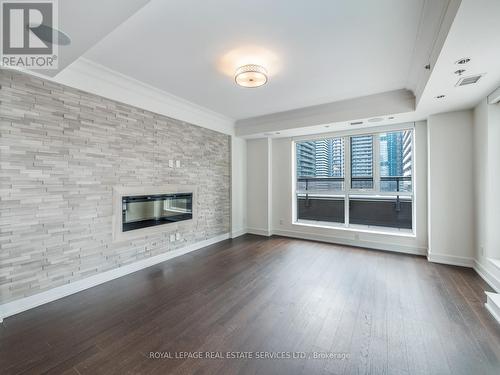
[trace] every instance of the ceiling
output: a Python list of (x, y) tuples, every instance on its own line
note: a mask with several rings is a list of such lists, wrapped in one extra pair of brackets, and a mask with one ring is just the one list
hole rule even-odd
[[(473, 108), (479, 101), (499, 87), (500, 83), (500, 0), (462, 0), (461, 5), (456, 15), (432, 72), (431, 76), (426, 85), (416, 112), (427, 115), (462, 109)], [(466, 69), (462, 76), (466, 77), (483, 74), (482, 78), (475, 84), (460, 87), (456, 85), (460, 77), (454, 72), (460, 69)], [(457, 60), (465, 57), (470, 58), (470, 62), (464, 65), (456, 65)], [(440, 95), (446, 95), (441, 99), (435, 98)]]
[[(433, 46), (448, 0), (356, 0), (302, 1), (280, 0), (267, 1), (263, 0), (245, 1), (221, 0), (217, 2), (188, 0), (169, 1), (152, 0), (87, 52), (84, 57), (106, 67), (237, 120), (404, 88), (415, 90), (415, 69), (421, 69)], [(268, 69), (270, 77), (268, 84), (258, 89), (247, 89), (236, 86), (233, 80), (234, 69), (246, 63), (260, 63)]]
[(119, 25), (137, 12), (144, 5), (150, 0), (108, 0), (104, 1), (100, 0), (64, 0), (58, 2), (58, 28), (71, 37), (71, 44), (66, 46), (59, 46), (59, 57), (58, 66), (59, 70), (37, 70), (37, 72), (46, 75), (53, 76), (65, 68), (102, 39)]
[[(435, 113), (472, 108), (500, 85), (500, 43), (500, 0), (318, 0), (313, 2), (294, 0), (252, 1), (220, 0), (214, 2), (186, 0), (107, 0), (105, 4), (97, 0), (66, 0), (59, 3), (59, 28), (71, 37), (72, 45), (60, 47), (59, 71), (30, 71), (57, 82), (230, 134), (245, 137), (280, 137), (334, 131), (352, 127), (351, 122), (363, 122), (360, 128), (422, 120)], [(266, 86), (248, 90), (235, 85), (233, 75), (237, 67), (249, 63), (265, 65), (271, 78)], [(463, 57), (471, 58), (464, 75), (486, 73), (477, 84), (457, 88), (456, 61)], [(376, 123), (369, 120), (375, 117), (381, 121)]]
[[(500, 47), (500, 25), (499, 21), (500, 7), (500, 0), (452, 0), (446, 8), (446, 12), (442, 15), (441, 27), (437, 31), (432, 49), (428, 51), (427, 57), (430, 69), (423, 68), (426, 63), (415, 64), (420, 70), (412, 72), (415, 84), (411, 86), (416, 96), (414, 109), (409, 110), (403, 105), (394, 107), (395, 102), (403, 98), (398, 95), (393, 95), (387, 100), (382, 100), (390, 93), (383, 93), (366, 98), (360, 97), (345, 101), (331, 103), (327, 105), (305, 108), (253, 118), (236, 122), (236, 135), (252, 138), (261, 137), (283, 137), (330, 132), (356, 128), (365, 128), (423, 120), (434, 114), (474, 108), (478, 103), (500, 86)], [(456, 86), (460, 77), (455, 72), (459, 69), (465, 69), (464, 77), (481, 74), (481, 78), (477, 83), (466, 86)], [(470, 58), (470, 62), (462, 66), (455, 63), (465, 57)], [(369, 121), (376, 116), (381, 121), (374, 123)], [(352, 126), (351, 122), (363, 122), (358, 126)], [(444, 94), (444, 98), (436, 97)]]

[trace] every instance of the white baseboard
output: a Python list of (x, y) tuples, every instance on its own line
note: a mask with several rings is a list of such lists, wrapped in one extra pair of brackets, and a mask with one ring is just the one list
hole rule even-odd
[(0, 305), (0, 323), (5, 318), (55, 300), (59, 299), (78, 292), (98, 285), (126, 275), (154, 265), (185, 254), (230, 238), (230, 234), (227, 233), (178, 249), (161, 254), (129, 264), (80, 280), (51, 289), (44, 292), (23, 298)]
[(493, 265), (499, 272), (500, 270), (500, 259), (492, 258), (488, 258), (489, 263)]
[(500, 280), (495, 274), (490, 271), (476, 259), (468, 257), (464, 257), (454, 256), (439, 254), (428, 254), (428, 260), (432, 262), (450, 265), (466, 267), (473, 268), (480, 277), (488, 284), (498, 293), (500, 293)]
[(500, 280), (495, 274), (490, 271), (483, 265), (477, 260), (475, 260), (474, 263), (474, 269), (483, 280), (488, 284), (498, 293), (500, 293)]
[(251, 227), (247, 228), (247, 233), (270, 237), (273, 233), (270, 231), (265, 229), (255, 228), (249, 228)]
[(500, 295), (494, 293), (488, 292), (486, 292), (487, 298), (487, 302), (485, 303), (485, 307), (496, 320), (499, 324), (500, 322)]
[(247, 229), (243, 228), (242, 228), (232, 231), (231, 236), (233, 239), (243, 235), (247, 233)]
[(371, 241), (355, 240), (330, 236), (295, 231), (283, 230), (277, 230), (275, 229), (272, 234), (295, 238), (331, 243), (335, 244), (360, 247), (408, 254), (425, 256), (427, 253), (427, 249), (414, 246), (408, 246), (396, 244), (383, 243)]
[[(494, 269), (490, 270), (477, 259), (470, 257), (463, 257), (440, 254), (434, 254), (432, 253), (428, 255), (428, 260), (435, 263), (439, 263), (458, 266), (473, 268), (480, 277), (488, 284), (498, 293), (500, 293), (500, 278), (495, 274)], [(483, 258), (487, 261), (491, 262), (491, 259)], [(494, 265), (494, 262), (491, 264)]]
[(430, 253), (427, 257), (430, 262), (445, 264), (450, 265), (466, 267), (473, 268), (474, 266), (474, 259), (470, 257), (466, 257), (456, 256), (441, 254)]
[(500, 315), (496, 313), (496, 311), (491, 307), (489, 303), (485, 303), (485, 307), (496, 320), (499, 324), (500, 322)]

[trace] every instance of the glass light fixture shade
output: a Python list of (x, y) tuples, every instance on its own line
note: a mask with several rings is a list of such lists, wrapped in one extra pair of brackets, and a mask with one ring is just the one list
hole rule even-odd
[(267, 83), (268, 78), (266, 69), (258, 65), (250, 64), (242, 66), (236, 70), (235, 75), (235, 82), (242, 87), (253, 88), (261, 86)]

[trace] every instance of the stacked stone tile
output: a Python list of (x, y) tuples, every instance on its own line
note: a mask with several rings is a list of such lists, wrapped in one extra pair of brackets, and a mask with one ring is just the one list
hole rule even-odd
[[(5, 70), (0, 70), (0, 304), (31, 295), (142, 259), (182, 247), (229, 232), (230, 222), (230, 136), (213, 131), (22, 73)], [(198, 186), (197, 210), (198, 220), (181, 232), (182, 241), (169, 242), (170, 230), (166, 224), (164, 233), (126, 242), (112, 243), (112, 190), (114, 185), (138, 186), (184, 184)], [(181, 160), (181, 168), (170, 168), (168, 160)]]

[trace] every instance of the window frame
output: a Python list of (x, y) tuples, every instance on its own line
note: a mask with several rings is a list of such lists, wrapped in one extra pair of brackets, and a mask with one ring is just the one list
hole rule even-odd
[[(416, 195), (415, 156), (416, 152), (415, 145), (415, 122), (402, 124), (384, 126), (368, 129), (349, 130), (322, 134), (313, 136), (293, 137), (292, 139), (292, 224), (360, 231), (377, 232), (387, 232), (392, 234), (416, 236)], [(297, 200), (297, 178), (297, 157), (296, 153), (297, 143), (308, 141), (315, 141), (330, 138), (344, 138), (344, 180), (343, 189), (325, 194), (336, 197), (343, 196), (344, 200), (345, 223), (325, 222), (298, 219)], [(411, 191), (402, 191), (396, 192), (380, 190), (380, 134), (385, 133), (399, 132), (400, 131), (412, 131), (411, 142)], [(379, 226), (371, 226), (359, 224), (350, 224), (349, 219), (350, 198), (369, 197), (411, 197), (412, 211), (412, 229), (394, 228)], [(372, 136), (372, 147), (373, 152), (372, 165), (373, 184), (371, 189), (353, 189), (351, 185), (351, 137), (367, 135)]]

